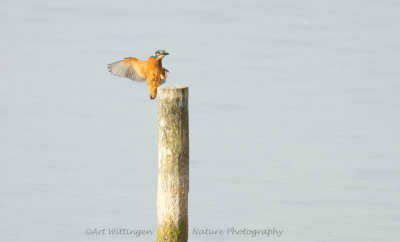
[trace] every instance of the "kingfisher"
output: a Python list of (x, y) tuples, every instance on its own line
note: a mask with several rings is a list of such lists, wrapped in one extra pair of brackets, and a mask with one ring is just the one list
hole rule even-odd
[(155, 99), (157, 94), (157, 87), (166, 82), (168, 70), (162, 67), (162, 60), (166, 55), (170, 55), (164, 50), (157, 50), (154, 54), (144, 61), (138, 59), (134, 57), (128, 57), (123, 60), (115, 62), (108, 64), (108, 68), (111, 74), (120, 77), (125, 77), (138, 82), (143, 82), (147, 81), (148, 86), (150, 94), (150, 99)]

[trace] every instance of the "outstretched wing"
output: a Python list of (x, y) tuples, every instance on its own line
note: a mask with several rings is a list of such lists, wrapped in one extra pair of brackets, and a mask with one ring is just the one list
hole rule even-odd
[(119, 77), (125, 77), (131, 79), (135, 81), (142, 82), (146, 81), (146, 65), (144, 61), (141, 61), (133, 57), (128, 57), (130, 58), (126, 58), (123, 60), (119, 61), (108, 64), (108, 68), (111, 74), (112, 74)]

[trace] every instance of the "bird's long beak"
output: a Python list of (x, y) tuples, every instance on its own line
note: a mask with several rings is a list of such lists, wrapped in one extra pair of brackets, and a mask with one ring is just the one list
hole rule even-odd
[(169, 55), (169, 53), (165, 52), (164, 51), (163, 55)]

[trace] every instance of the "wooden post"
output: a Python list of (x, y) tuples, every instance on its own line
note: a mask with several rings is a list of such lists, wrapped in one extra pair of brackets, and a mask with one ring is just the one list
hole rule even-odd
[(157, 235), (157, 242), (186, 242), (188, 239), (188, 203), (189, 181), (189, 140), (188, 117), (188, 86), (165, 86), (158, 88), (158, 176), (157, 209), (158, 224)]

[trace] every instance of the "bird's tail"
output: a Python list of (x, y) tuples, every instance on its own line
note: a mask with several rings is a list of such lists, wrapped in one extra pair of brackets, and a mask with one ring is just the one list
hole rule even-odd
[(155, 99), (157, 94), (157, 87), (151, 86), (149, 84), (150, 98), (151, 99)]

